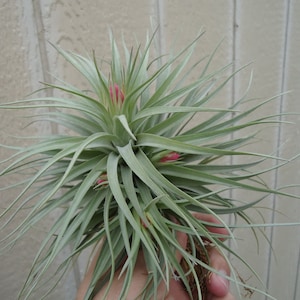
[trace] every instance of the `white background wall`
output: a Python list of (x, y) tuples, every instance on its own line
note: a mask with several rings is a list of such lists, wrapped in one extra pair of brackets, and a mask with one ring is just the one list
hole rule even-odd
[[(218, 68), (234, 60), (232, 71), (249, 62), (253, 62), (248, 70), (241, 73), (224, 92), (219, 101), (231, 103), (241, 95), (246, 85), (251, 68), (255, 74), (250, 95), (260, 100), (288, 90), (293, 92), (279, 97), (278, 101), (266, 107), (260, 114), (273, 114), (285, 111), (300, 112), (300, 2), (295, 0), (223, 0), (190, 0), (186, 1), (174, 0), (132, 0), (128, 1), (114, 0), (75, 0), (71, 1), (51, 0), (0, 0), (0, 102), (12, 101), (23, 97), (39, 87), (39, 81), (52, 81), (49, 72), (57, 75), (61, 78), (80, 83), (77, 77), (57, 55), (48, 42), (49, 41), (66, 49), (84, 54), (94, 50), (100, 58), (109, 57), (108, 28), (112, 27), (117, 38), (123, 34), (129, 45), (136, 37), (143, 42), (146, 31), (150, 29), (150, 17), (161, 24), (159, 32), (160, 49), (161, 53), (167, 52), (172, 41), (176, 38), (178, 45), (183, 46), (194, 38), (200, 28), (204, 27), (206, 31), (199, 48), (199, 58), (211, 52), (220, 41), (224, 40), (213, 65)], [(237, 251), (252, 264), (268, 287), (271, 294), (279, 300), (300, 300), (300, 227), (285, 228), (265, 229), (277, 258), (272, 254), (270, 245), (262, 240), (258, 252), (253, 237), (241, 230), (236, 233), (240, 239)], [(49, 221), (45, 222), (44, 227), (35, 229), (20, 243), (0, 259), (0, 299), (14, 300), (29, 268), (32, 259)], [(257, 144), (251, 146), (254, 151), (262, 150), (289, 158), (300, 152), (300, 116), (289, 116), (296, 125), (279, 128), (268, 128)], [(23, 128), (27, 121), (21, 118), (21, 113), (0, 111), (0, 144), (6, 144), (14, 141), (9, 135), (29, 135), (56, 132), (57, 128), (48, 126)], [(300, 202), (282, 198), (269, 198), (263, 204), (283, 213), (278, 214), (271, 210), (264, 210), (265, 223), (276, 222), (300, 222)], [(283, 185), (300, 183), (300, 159), (265, 179), (271, 186), (278, 187)], [(66, 279), (48, 299), (73, 299), (82, 266), (76, 266), (72, 274)], [(259, 286), (250, 273), (235, 261), (239, 273), (250, 285)], [(13, 198), (15, 191), (5, 192), (0, 191), (1, 207), (5, 207)], [(7, 157), (9, 151), (0, 147), (0, 159)], [(1, 237), (5, 236), (15, 224), (0, 232)], [(291, 187), (290, 192), (300, 195), (299, 187)], [(251, 299), (262, 300), (266, 298), (255, 293)], [(38, 292), (33, 299), (40, 299)], [(9, 183), (1, 179), (1, 184)]]

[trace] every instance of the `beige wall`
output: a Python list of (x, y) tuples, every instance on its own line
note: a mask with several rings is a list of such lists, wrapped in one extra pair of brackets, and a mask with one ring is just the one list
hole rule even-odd
[[(267, 107), (261, 114), (273, 114), (284, 111), (300, 112), (300, 2), (295, 0), (279, 1), (267, 0), (237, 1), (195, 0), (184, 1), (176, 0), (134, 0), (126, 1), (116, 0), (106, 1), (102, 0), (70, 1), (46, 0), (36, 1), (2, 0), (0, 6), (0, 99), (1, 103), (18, 99), (39, 87), (38, 81), (50, 81), (49, 72), (69, 80), (80, 83), (76, 76), (56, 54), (47, 41), (57, 44), (67, 49), (84, 54), (94, 49), (99, 57), (109, 57), (108, 33), (107, 28), (112, 27), (117, 37), (123, 34), (128, 43), (134, 42), (135, 36), (142, 41), (146, 31), (150, 28), (150, 17), (162, 25), (159, 31), (159, 37), (161, 52), (167, 51), (172, 41), (176, 38), (179, 45), (184, 45), (194, 37), (202, 26), (207, 30), (198, 51), (200, 56), (210, 53), (222, 38), (225, 38), (213, 66), (223, 66), (234, 59), (233, 71), (248, 62), (253, 62), (250, 68), (234, 80), (218, 101), (232, 102), (242, 94), (252, 68), (254, 73), (253, 83), (250, 96), (264, 98), (289, 90), (293, 92), (283, 96), (275, 103)], [(239, 238), (238, 251), (253, 265), (269, 288), (271, 294), (278, 299), (296, 300), (300, 298), (300, 227), (265, 229), (274, 250), (272, 255), (270, 245), (263, 240), (257, 253), (253, 237), (243, 234), (242, 229), (237, 232)], [(35, 229), (26, 239), (7, 254), (0, 259), (0, 299), (14, 300), (29, 268), (31, 259), (43, 233), (47, 228), (47, 221), (42, 228)], [(254, 151), (261, 147), (267, 153), (273, 152), (284, 157), (291, 157), (300, 151), (300, 116), (290, 116), (295, 126), (287, 126), (281, 129), (269, 128), (261, 137), (260, 142), (252, 146)], [(43, 127), (24, 129), (25, 119), (19, 119), (20, 113), (0, 111), (0, 134), (1, 144), (6, 144), (14, 140), (7, 135), (17, 135), (38, 134), (56, 132), (57, 128), (49, 127), (46, 123)], [(291, 222), (300, 220), (300, 202), (279, 198), (267, 199), (264, 204), (283, 213), (277, 214), (270, 210), (265, 210), (265, 222)], [(300, 164), (299, 160), (266, 179), (272, 185), (300, 184)], [(80, 264), (49, 299), (72, 299), (76, 290), (76, 283), (84, 269)], [(253, 277), (249, 277), (249, 272), (235, 262), (240, 274), (248, 283), (259, 286)], [(5, 192), (0, 191), (1, 207), (7, 205), (13, 198), (15, 191)], [(8, 150), (0, 147), (1, 160), (8, 156)], [(300, 195), (299, 187), (291, 187), (290, 192)], [(251, 299), (261, 300), (266, 298), (255, 293)], [(13, 227), (0, 232), (1, 238)], [(37, 293), (33, 299), (40, 299)]]

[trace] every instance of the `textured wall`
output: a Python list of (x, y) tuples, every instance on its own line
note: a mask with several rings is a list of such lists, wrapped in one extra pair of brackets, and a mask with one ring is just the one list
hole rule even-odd
[[(222, 39), (224, 39), (212, 67), (220, 67), (234, 60), (232, 72), (248, 62), (253, 62), (251, 66), (233, 81), (217, 100), (221, 104), (233, 102), (242, 94), (246, 86), (252, 69), (254, 74), (250, 96), (262, 99), (289, 90), (293, 93), (281, 96), (277, 102), (269, 105), (260, 115), (273, 114), (284, 111), (300, 112), (300, 56), (299, 52), (300, 40), (300, 2), (295, 0), (280, 1), (266, 0), (241, 1), (193, 0), (186, 1), (172, 0), (133, 0), (129, 1), (113, 0), (75, 1), (42, 0), (38, 1), (2, 0), (0, 6), (1, 45), (0, 56), (0, 102), (6, 102), (21, 98), (39, 87), (38, 81), (51, 81), (50, 73), (84, 86), (78, 79), (76, 74), (58, 56), (48, 42), (59, 45), (66, 49), (85, 54), (95, 50), (98, 57), (102, 58), (109, 57), (108, 28), (113, 28), (115, 35), (119, 38), (122, 33), (128, 43), (134, 43), (135, 37), (143, 42), (145, 33), (150, 27), (150, 19), (160, 23), (158, 44), (162, 53), (167, 52), (174, 39), (177, 45), (183, 46), (193, 39), (202, 26), (207, 30), (197, 50), (200, 57), (211, 52)], [(299, 227), (267, 229), (265, 231), (274, 249), (274, 255), (267, 241), (261, 240), (259, 253), (253, 245), (255, 241), (252, 236), (245, 236), (243, 229), (237, 232), (239, 239), (238, 250), (255, 268), (267, 284), (271, 294), (278, 299), (296, 300), (300, 298), (300, 251)], [(15, 248), (0, 259), (0, 283), (1, 299), (14, 300), (29, 268), (33, 254), (50, 219), (45, 221), (44, 228), (34, 229), (22, 243), (17, 244)], [(296, 126), (286, 126), (282, 128), (269, 127), (260, 137), (259, 143), (249, 146), (252, 151), (257, 151), (258, 147), (269, 153), (277, 149), (273, 154), (285, 157), (291, 157), (300, 151), (300, 116), (289, 116)], [(26, 121), (14, 112), (5, 113), (1, 111), (0, 122), (0, 134), (1, 144), (6, 144), (14, 140), (7, 135), (14, 135), (41, 134), (55, 132), (60, 129), (46, 125), (24, 128)], [(278, 198), (267, 199), (263, 204), (284, 213), (280, 215), (266, 209), (264, 215), (266, 223), (300, 221), (300, 206), (299, 202)], [(271, 176), (264, 178), (269, 184), (279, 187), (288, 184), (298, 184), (300, 176), (300, 165), (299, 160)], [(73, 272), (48, 299), (72, 299), (76, 290), (76, 285), (84, 270), (83, 263), (75, 267)], [(0, 192), (1, 207), (6, 206), (13, 198), (17, 191)], [(242, 277), (255, 286), (260, 286), (249, 273), (236, 263)], [(0, 147), (1, 159), (7, 157), (9, 150)], [(2, 238), (12, 228), (14, 224), (0, 233)], [(299, 187), (290, 187), (291, 192), (300, 194)], [(253, 294), (252, 299), (263, 300), (264, 296)], [(246, 201), (246, 195), (235, 195)], [(33, 299), (41, 299), (37, 293)], [(19, 180), (13, 177), (6, 180)]]

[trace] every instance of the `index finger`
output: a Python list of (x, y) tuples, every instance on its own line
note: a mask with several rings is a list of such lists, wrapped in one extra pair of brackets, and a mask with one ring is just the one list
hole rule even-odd
[(223, 226), (213, 226), (216, 225), (222, 225), (221, 221), (214, 216), (210, 214), (201, 213), (197, 212), (193, 212), (192, 215), (197, 219), (205, 222), (209, 224), (211, 224), (211, 226), (207, 225), (205, 225), (208, 230), (212, 233), (214, 233), (225, 237), (220, 237), (220, 240), (223, 241), (230, 235), (228, 230)]

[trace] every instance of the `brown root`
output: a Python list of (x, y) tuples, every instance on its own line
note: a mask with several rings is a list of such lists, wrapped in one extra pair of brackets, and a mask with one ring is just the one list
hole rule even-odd
[[(200, 286), (202, 298), (199, 297), (198, 290), (195, 277), (194, 279), (194, 273), (190, 271), (190, 266), (185, 259), (181, 259), (181, 266), (186, 274), (186, 276), (192, 295), (192, 299), (195, 300), (201, 299), (204, 300), (206, 299), (207, 289), (207, 285), (206, 285), (208, 277), (210, 273), (208, 269), (203, 266), (199, 264), (194, 265), (194, 270), (197, 275)], [(194, 241), (196, 258), (204, 263), (208, 265), (209, 263), (209, 259), (207, 251), (210, 246), (209, 243), (200, 244), (195, 238)], [(188, 241), (187, 246), (187, 251), (192, 254), (193, 250), (190, 241)]]

